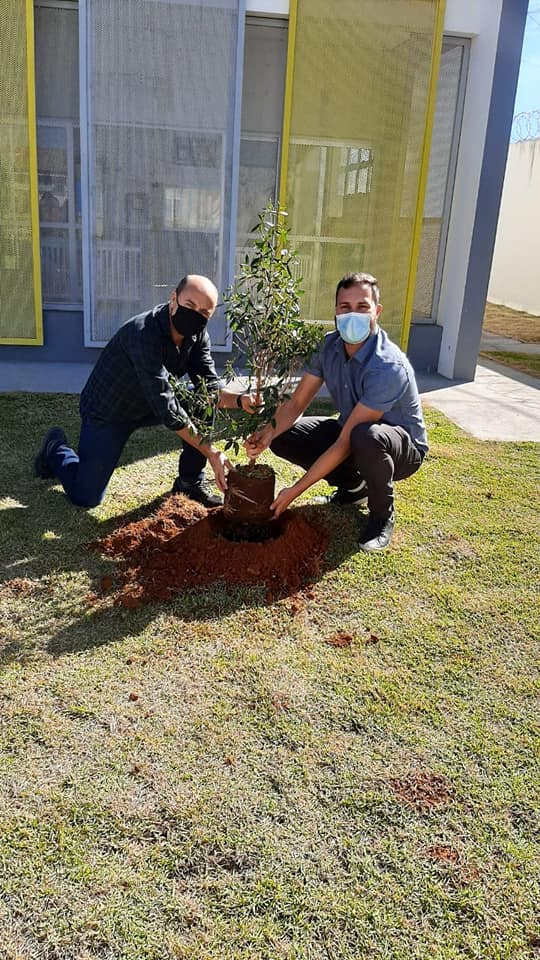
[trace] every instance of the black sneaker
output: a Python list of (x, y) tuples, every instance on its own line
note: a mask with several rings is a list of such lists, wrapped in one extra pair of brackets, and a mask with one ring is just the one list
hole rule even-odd
[(359, 538), (359, 548), (366, 552), (371, 552), (385, 549), (390, 543), (393, 533), (395, 520), (394, 521), (394, 514), (387, 518), (374, 516), (370, 515), (367, 526)]
[(54, 449), (60, 443), (67, 443), (67, 438), (65, 433), (60, 427), (53, 427), (46, 433), (41, 446), (35, 457), (33, 466), (34, 476), (43, 479), (49, 479), (55, 476), (49, 465), (48, 462), (48, 457)]
[(207, 508), (220, 507), (223, 503), (223, 497), (219, 494), (214, 492), (211, 488), (209, 481), (205, 478), (201, 480), (191, 482), (185, 481), (178, 476), (173, 487), (173, 493), (180, 493), (189, 498), (201, 504)]
[(359, 505), (366, 502), (368, 493), (366, 481), (362, 481), (355, 490), (350, 490), (343, 487), (339, 487), (330, 495), (314, 497), (311, 502), (321, 504), (330, 504), (338, 506), (353, 505)]

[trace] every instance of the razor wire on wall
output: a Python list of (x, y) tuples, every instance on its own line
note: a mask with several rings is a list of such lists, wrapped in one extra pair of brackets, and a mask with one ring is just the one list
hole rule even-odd
[(536, 139), (540, 138), (540, 108), (532, 111), (519, 113), (514, 117), (511, 134), (511, 142), (516, 142)]

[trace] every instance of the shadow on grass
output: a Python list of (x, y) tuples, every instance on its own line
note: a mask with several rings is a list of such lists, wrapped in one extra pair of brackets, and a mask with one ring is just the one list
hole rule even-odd
[[(10, 394), (0, 394), (1, 447), (0, 452), (0, 500), (17, 502), (23, 510), (33, 504), (54, 486), (58, 484), (57, 480), (45, 481), (37, 480), (33, 475), (33, 465), (35, 456), (45, 433), (50, 427), (58, 425), (65, 429), (70, 444), (77, 449), (80, 426), (77, 396), (67, 395), (14, 393)], [(123, 451), (118, 467), (126, 466), (148, 458), (170, 453), (182, 454), (182, 444), (178, 437), (164, 426), (140, 428), (131, 436)], [(317, 398), (307, 412), (311, 415), (321, 414), (331, 415), (334, 411), (330, 401)], [(171, 488), (176, 475), (173, 467), (170, 479)]]
[[(17, 577), (42, 577), (50, 574), (83, 569), (88, 566), (83, 557), (85, 543), (105, 534), (121, 520), (126, 522), (156, 508), (162, 497), (133, 509), (141, 499), (140, 484), (135, 484), (124, 492), (118, 482), (117, 474), (113, 475), (115, 490), (106, 494), (103, 508), (91, 511), (75, 507), (64, 494), (57, 479), (40, 480), (33, 477), (33, 460), (45, 431), (51, 424), (63, 424), (69, 440), (76, 444), (79, 429), (78, 398), (70, 396), (13, 394), (0, 396), (1, 443), (0, 452), (0, 581)], [(173, 452), (181, 454), (181, 442), (172, 432), (161, 427), (151, 427), (136, 431), (127, 443), (120, 460), (119, 467)], [(159, 476), (156, 486), (171, 489), (176, 475), (175, 465), (171, 465), (170, 477)], [(113, 509), (117, 514), (113, 519), (102, 519)]]
[[(2, 426), (2, 454), (0, 458), (0, 499), (7, 499), (30, 503), (50, 485), (45, 482), (36, 480), (33, 475), (33, 462), (45, 433), (51, 426), (62, 426), (72, 447), (77, 450), (80, 427), (80, 418), (78, 412), (78, 397), (69, 395), (13, 394), (0, 394), (0, 422)], [(181, 453), (182, 447), (180, 440), (172, 431), (160, 426), (143, 428), (134, 432), (123, 451), (119, 466), (124, 466), (152, 456), (172, 452)], [(171, 485), (174, 479), (172, 474)]]
[[(39, 481), (32, 476), (33, 455), (45, 430), (52, 424), (63, 424), (71, 441), (79, 434), (78, 398), (68, 395), (0, 395), (0, 422), (3, 426), (0, 453), (0, 596), (9, 617), (15, 595), (7, 582), (20, 581), (27, 592), (16, 605), (17, 609), (0, 646), (0, 663), (24, 659), (44, 650), (55, 657), (115, 642), (141, 631), (162, 613), (186, 620), (201, 621), (225, 617), (239, 609), (264, 604), (265, 585), (239, 586), (221, 581), (204, 588), (190, 588), (170, 602), (153, 603), (133, 610), (101, 605), (91, 606), (87, 601), (88, 592), (98, 591), (102, 576), (110, 575), (115, 564), (90, 549), (90, 544), (121, 526), (155, 513), (166, 497), (175, 477), (166, 478), (167, 491), (141, 504), (144, 489), (139, 482), (126, 484), (125, 494), (116, 479), (115, 489), (108, 493), (103, 507), (94, 512), (72, 506), (55, 481)], [(176, 437), (164, 428), (148, 428), (137, 431), (127, 444), (119, 466), (182, 449)], [(356, 550), (357, 516), (329, 508), (332, 515), (331, 536), (323, 570), (334, 569)], [(157, 475), (153, 464), (149, 488), (158, 484), (163, 489), (164, 477)], [(331, 413), (331, 405), (323, 401), (320, 412)], [(70, 597), (80, 608), (73, 617)], [(64, 626), (54, 634), (55, 621), (63, 621)], [(106, 517), (107, 509), (117, 510), (114, 516)]]
[[(69, 440), (75, 442), (79, 430), (78, 397), (64, 395), (0, 394), (0, 422), (2, 430), (0, 448), (0, 581), (14, 577), (42, 577), (54, 571), (86, 569), (88, 565), (82, 560), (80, 545), (106, 534), (120, 522), (126, 523), (151, 513), (158, 507), (166, 493), (133, 509), (133, 504), (140, 499), (140, 484), (134, 485), (124, 493), (118, 487), (116, 471), (111, 482), (116, 490), (107, 492), (104, 502), (105, 512), (114, 507), (117, 512), (112, 519), (103, 519), (103, 508), (97, 508), (97, 512), (75, 507), (62, 492), (58, 480), (43, 481), (33, 477), (33, 459), (45, 431), (52, 424), (63, 424)], [(136, 431), (126, 443), (118, 468), (173, 452), (180, 455), (182, 447), (178, 437), (164, 427), (148, 427)], [(165, 481), (167, 491), (171, 490), (176, 474), (174, 465)], [(329, 413), (333, 410), (327, 401), (317, 402), (323, 412)], [(159, 484), (163, 489), (164, 479), (161, 475)]]

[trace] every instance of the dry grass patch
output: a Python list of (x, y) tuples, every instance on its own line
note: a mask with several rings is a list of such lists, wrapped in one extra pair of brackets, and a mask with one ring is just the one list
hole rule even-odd
[(496, 334), (518, 340), (522, 342), (540, 343), (540, 317), (525, 312), (514, 310), (505, 306), (487, 302), (484, 315), (484, 330)]

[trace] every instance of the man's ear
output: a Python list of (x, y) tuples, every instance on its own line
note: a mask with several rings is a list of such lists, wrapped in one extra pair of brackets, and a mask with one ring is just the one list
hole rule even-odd
[(170, 316), (174, 316), (177, 311), (178, 305), (177, 295), (174, 289), (169, 296), (169, 302)]
[(379, 303), (376, 308), (376, 319), (378, 320), (382, 312), (383, 308), (382, 304)]

